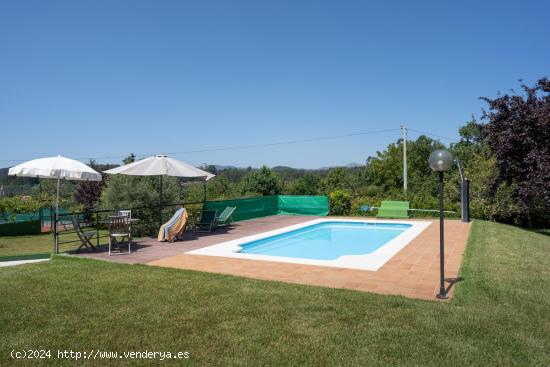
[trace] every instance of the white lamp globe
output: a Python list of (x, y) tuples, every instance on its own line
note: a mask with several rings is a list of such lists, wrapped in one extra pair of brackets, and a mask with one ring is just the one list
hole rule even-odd
[(430, 166), (432, 170), (438, 172), (443, 172), (448, 171), (452, 168), (453, 160), (453, 156), (448, 150), (440, 149), (432, 152), (430, 156), (428, 161)]

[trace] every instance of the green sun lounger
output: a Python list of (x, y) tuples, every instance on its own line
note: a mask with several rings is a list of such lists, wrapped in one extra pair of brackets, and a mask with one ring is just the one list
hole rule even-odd
[(214, 227), (214, 225), (217, 215), (217, 210), (203, 210), (199, 219), (195, 224), (195, 231), (198, 232), (211, 232)]
[(235, 211), (237, 207), (226, 207), (218, 217), (217, 215), (215, 222), (215, 226), (218, 227), (227, 226), (233, 223), (233, 220), (232, 215)]
[(381, 206), (378, 210), (377, 218), (405, 219), (410, 217), (409, 212), (408, 214), (409, 208), (409, 201), (382, 201)]

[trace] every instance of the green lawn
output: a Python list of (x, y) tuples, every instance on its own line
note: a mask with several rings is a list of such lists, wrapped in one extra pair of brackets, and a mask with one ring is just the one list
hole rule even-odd
[[(9, 354), (12, 349), (71, 349), (75, 351), (98, 349), (113, 351), (189, 351), (192, 365), (275, 365), (439, 366), (549, 366), (550, 360), (550, 236), (494, 223), (475, 221), (460, 275), (465, 279), (458, 283), (454, 299), (446, 304), (352, 291), (295, 285), (189, 271), (58, 257), (47, 263), (0, 269), (0, 365), (13, 364)], [(116, 360), (111, 365), (164, 364), (168, 361)], [(78, 365), (104, 365), (104, 361), (80, 361)], [(74, 362), (52, 359), (43, 364), (74, 364)], [(183, 365), (179, 359), (174, 365)]]
[[(12, 236), (0, 236), (0, 261), (2, 257), (18, 255), (36, 254), (51, 253), (53, 250), (53, 235), (49, 233), (42, 234), (36, 235)], [(76, 249), (80, 244), (76, 233), (73, 232), (69, 233), (61, 233), (60, 238), (60, 242), (71, 241), (75, 241), (70, 243), (63, 243), (59, 245), (60, 252), (64, 252)], [(106, 238), (100, 238), (100, 244), (108, 243)], [(103, 230), (100, 232), (100, 236), (105, 235), (107, 232)], [(95, 237), (92, 242), (95, 246), (96, 242)]]

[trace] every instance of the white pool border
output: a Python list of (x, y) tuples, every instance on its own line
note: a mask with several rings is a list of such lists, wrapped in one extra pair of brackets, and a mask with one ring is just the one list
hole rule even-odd
[[(248, 236), (233, 240), (186, 252), (186, 254), (193, 255), (213, 256), (243, 259), (269, 261), (321, 266), (365, 270), (375, 271), (382, 267), (384, 264), (405, 247), (417, 236), (433, 222), (425, 221), (417, 221), (403, 220), (395, 221), (364, 219), (320, 218), (289, 226)], [(254, 254), (240, 253), (242, 248), (240, 245), (250, 242), (281, 234), (324, 222), (347, 222), (372, 223), (408, 224), (412, 226), (387, 243), (370, 254), (360, 255), (345, 255), (333, 260), (318, 260)]]

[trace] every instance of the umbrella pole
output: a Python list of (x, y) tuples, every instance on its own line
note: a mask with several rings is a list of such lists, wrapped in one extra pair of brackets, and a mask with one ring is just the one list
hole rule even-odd
[(159, 229), (161, 225), (162, 227), (162, 207), (163, 185), (163, 179), (161, 174), (160, 177), (160, 187), (159, 206)]
[(38, 177), (39, 185), (39, 189), (40, 205), (41, 205), (39, 209), (39, 216), (41, 231), (42, 232), (43, 223), (44, 223), (43, 213), (43, 209), (42, 204), (43, 206), (43, 201), (42, 188), (41, 181)]
[(59, 177), (57, 181), (56, 202), (56, 209), (54, 227), (54, 254), (58, 254), (58, 230), (59, 210), (59, 197), (60, 185), (60, 181)]

